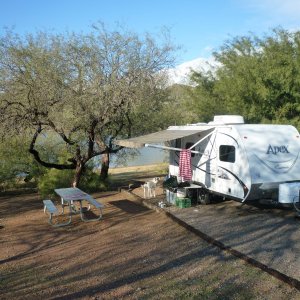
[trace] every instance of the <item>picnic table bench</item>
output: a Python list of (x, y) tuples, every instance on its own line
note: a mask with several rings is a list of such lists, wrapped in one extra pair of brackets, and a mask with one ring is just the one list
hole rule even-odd
[(47, 210), (49, 213), (49, 221), (48, 219), (49, 224), (55, 227), (59, 227), (68, 225), (71, 223), (72, 217), (70, 213), (69, 217), (69, 220), (66, 222), (60, 223), (56, 223), (58, 224), (53, 223), (53, 215), (58, 215), (59, 213), (58, 209), (57, 208), (52, 201), (53, 200), (43, 200), (44, 208), (44, 212), (45, 214)]
[[(63, 215), (64, 211), (64, 206), (69, 206), (69, 218), (67, 222), (59, 223), (53, 223), (53, 215), (58, 215), (59, 213), (58, 209), (51, 200), (43, 200), (44, 207), (44, 211), (46, 214), (46, 210), (49, 214), (49, 222), (52, 226), (57, 227), (65, 226), (70, 224), (72, 220), (72, 215), (76, 214), (80, 214), (82, 221), (86, 222), (99, 221), (102, 217), (102, 210), (104, 207), (104, 205), (96, 200), (90, 195), (84, 192), (77, 188), (64, 188), (60, 189), (55, 189), (55, 192), (61, 197), (62, 213)], [(91, 205), (95, 207), (99, 212), (99, 216), (89, 219), (85, 217), (85, 210), (82, 205), (82, 201), (88, 202), (88, 211), (92, 210), (91, 209)], [(79, 210), (75, 208), (74, 202), (79, 202), (79, 206), (80, 206)]]
[[(104, 205), (93, 198), (91, 197), (85, 199), (89, 204), (88, 210), (90, 210), (92, 205), (98, 209), (99, 211), (99, 216), (96, 218), (90, 219), (86, 219), (84, 215), (85, 214), (81, 214), (81, 218), (84, 222), (88, 222), (100, 220), (102, 217), (102, 210), (104, 207)], [(82, 204), (80, 200), (80, 208), (82, 211)]]

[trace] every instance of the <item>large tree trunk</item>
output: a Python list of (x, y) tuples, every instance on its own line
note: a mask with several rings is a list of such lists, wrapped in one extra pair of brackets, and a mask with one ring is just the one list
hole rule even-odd
[(83, 173), (84, 168), (84, 164), (80, 162), (78, 162), (76, 166), (75, 173), (72, 184), (73, 187), (78, 187), (81, 177)]
[(103, 153), (101, 159), (101, 164), (100, 179), (103, 180), (107, 179), (108, 175), (110, 160), (110, 154), (108, 153)]

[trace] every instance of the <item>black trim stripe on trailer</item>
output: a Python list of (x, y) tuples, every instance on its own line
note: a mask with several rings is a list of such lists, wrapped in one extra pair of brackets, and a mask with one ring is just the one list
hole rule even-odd
[(219, 166), (219, 168), (220, 168), (231, 174), (236, 180), (237, 178), (237, 180), (243, 188), (244, 192), (244, 199), (245, 199), (249, 191), (249, 190), (242, 180), (235, 174), (229, 170), (223, 167)]
[[(219, 166), (218, 167), (220, 168), (231, 174), (240, 184), (242, 186), (244, 193), (244, 199), (245, 199), (249, 192), (249, 190), (248, 188), (242, 180), (235, 174), (229, 170), (223, 167)], [(192, 164), (193, 167), (207, 174), (212, 175), (217, 175), (209, 172), (200, 168), (199, 167)], [(177, 162), (175, 159), (175, 164), (176, 162), (178, 167), (179, 165), (178, 160)], [(178, 154), (176, 152), (177, 157), (179, 158)]]
[(239, 145), (236, 139), (232, 136), (228, 134), (221, 132), (217, 132), (218, 134), (222, 134), (229, 137), (235, 141), (238, 147), (239, 147)]

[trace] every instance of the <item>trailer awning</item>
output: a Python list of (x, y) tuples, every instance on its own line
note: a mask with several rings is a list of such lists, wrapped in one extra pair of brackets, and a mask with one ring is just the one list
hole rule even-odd
[(159, 144), (176, 139), (185, 137), (202, 132), (208, 130), (201, 130), (197, 129), (199, 130), (165, 130), (146, 135), (138, 137), (128, 139), (124, 140), (119, 140), (115, 141), (115, 144), (126, 147), (131, 148), (139, 148), (143, 147), (147, 144)]

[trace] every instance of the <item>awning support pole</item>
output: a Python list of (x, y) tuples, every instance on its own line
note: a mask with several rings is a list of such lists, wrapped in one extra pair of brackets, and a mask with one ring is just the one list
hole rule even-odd
[(208, 137), (213, 134), (215, 130), (212, 131), (212, 132), (208, 134), (200, 140), (198, 141), (193, 145), (188, 149), (191, 150), (192, 149), (203, 141)]
[[(162, 149), (165, 150), (182, 151), (184, 149), (178, 148), (170, 147), (159, 145), (149, 144), (145, 144), (145, 147), (156, 148)], [(192, 150), (191, 153), (202, 154), (198, 151), (196, 151)]]

